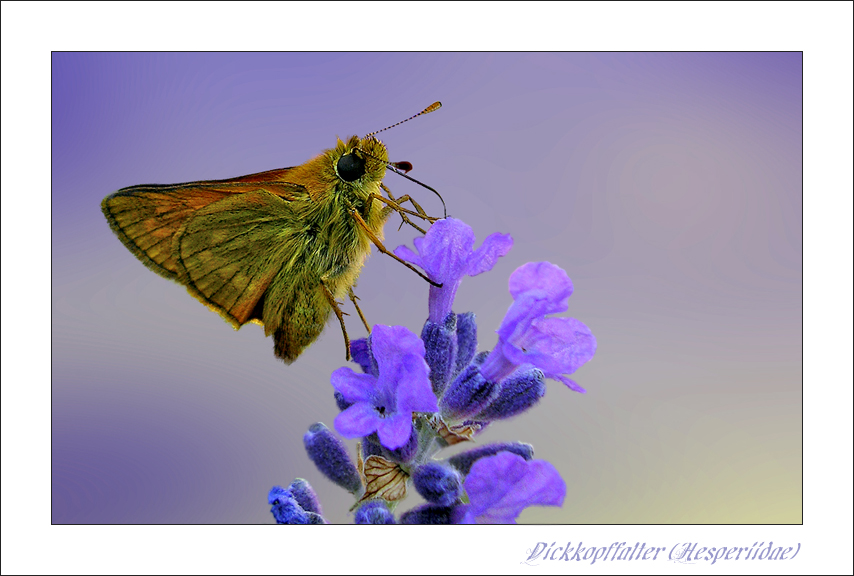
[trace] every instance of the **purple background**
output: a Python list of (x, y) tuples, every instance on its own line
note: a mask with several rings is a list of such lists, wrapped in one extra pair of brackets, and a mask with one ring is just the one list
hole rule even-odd
[[(336, 412), (328, 375), (343, 363), (341, 334), (334, 322), (296, 363), (287, 367), (272, 356), (272, 343), (256, 325), (236, 332), (177, 285), (146, 270), (113, 235), (100, 211), (101, 198), (126, 185), (224, 178), (301, 163), (342, 138), (383, 128), (441, 99), (443, 109), (382, 134), (392, 160), (411, 160), (415, 177), (441, 191), (452, 215), (472, 225), (479, 240), (496, 230), (512, 234), (516, 246), (491, 272), (463, 282), (454, 310), (477, 312), (483, 350), (493, 347), (498, 324), (511, 301), (505, 285), (510, 272), (527, 261), (549, 260), (566, 269), (576, 286), (568, 314), (590, 325), (600, 344), (596, 357), (574, 375), (589, 394), (579, 395), (552, 381), (540, 406), (483, 434), (482, 441), (527, 441), (565, 477), (569, 491), (563, 509), (533, 508), (522, 514), (521, 523), (797, 523), (801, 521), (801, 104), (802, 60), (800, 53), (634, 54), (143, 54), (55, 53), (52, 57), (52, 521), (58, 523), (272, 523), (265, 497), (270, 487), (303, 476), (314, 485), (332, 522), (348, 522), (349, 495), (320, 476), (305, 454), (300, 437), (315, 420), (331, 425)], [(356, 290), (369, 322), (420, 328), (426, 315), (427, 284), (376, 251), (366, 264)], [(427, 191), (391, 174), (384, 181), (396, 194), (411, 193), (430, 213), (439, 213), (440, 203)], [(387, 246), (411, 243), (413, 233), (386, 228)], [(364, 334), (352, 315), (347, 322), (354, 338)]]

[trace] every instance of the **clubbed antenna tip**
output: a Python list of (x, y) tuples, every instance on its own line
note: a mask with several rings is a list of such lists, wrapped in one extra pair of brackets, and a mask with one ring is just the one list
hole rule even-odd
[(381, 130), (370, 133), (365, 136), (366, 139), (374, 135), (399, 125), (415, 118), (422, 115), (438, 110), (442, 106), (441, 102), (437, 101), (432, 104), (417, 114), (411, 117), (392, 125)]

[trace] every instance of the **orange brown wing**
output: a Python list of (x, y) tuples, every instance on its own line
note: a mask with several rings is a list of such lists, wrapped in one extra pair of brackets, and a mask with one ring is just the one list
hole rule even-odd
[(179, 270), (175, 255), (172, 249), (175, 235), (188, 219), (198, 211), (216, 202), (237, 194), (244, 194), (262, 190), (289, 201), (307, 193), (303, 186), (285, 181), (291, 168), (282, 168), (224, 180), (202, 181), (168, 185), (141, 185), (124, 188), (105, 198), (102, 202), (102, 210), (110, 226), (125, 246), (150, 269), (165, 277), (177, 280)]

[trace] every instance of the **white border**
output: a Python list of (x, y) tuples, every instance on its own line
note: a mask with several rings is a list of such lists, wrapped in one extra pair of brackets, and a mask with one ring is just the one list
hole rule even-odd
[[(852, 4), (848, 2), (678, 3), (228, 3), (2, 3), (2, 389), (2, 573), (106, 573), (303, 572), (307, 571), (435, 573), (443, 571), (668, 572), (672, 563), (622, 565), (599, 563), (522, 565), (526, 551), (540, 541), (580, 540), (605, 547), (614, 541), (669, 543), (697, 541), (706, 546), (749, 546), (757, 539), (804, 546), (799, 559), (783, 564), (752, 562), (690, 566), (692, 571), (852, 573), (852, 365)], [(50, 368), (45, 355), (49, 336), (50, 268), (50, 170), (51, 50), (344, 50), (353, 48), (374, 50), (804, 50), (804, 526), (791, 527), (623, 526), (414, 527), (370, 532), (352, 527), (271, 530), (267, 527), (174, 526), (80, 527), (50, 526)]]

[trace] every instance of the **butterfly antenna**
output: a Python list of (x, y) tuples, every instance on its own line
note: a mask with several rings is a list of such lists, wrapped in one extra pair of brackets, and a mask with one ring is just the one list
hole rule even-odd
[(366, 139), (374, 135), (404, 123), (417, 117), (437, 110), (442, 106), (441, 102), (436, 101), (432, 104), (417, 114), (411, 117), (385, 128), (381, 130), (370, 133), (365, 136)]

